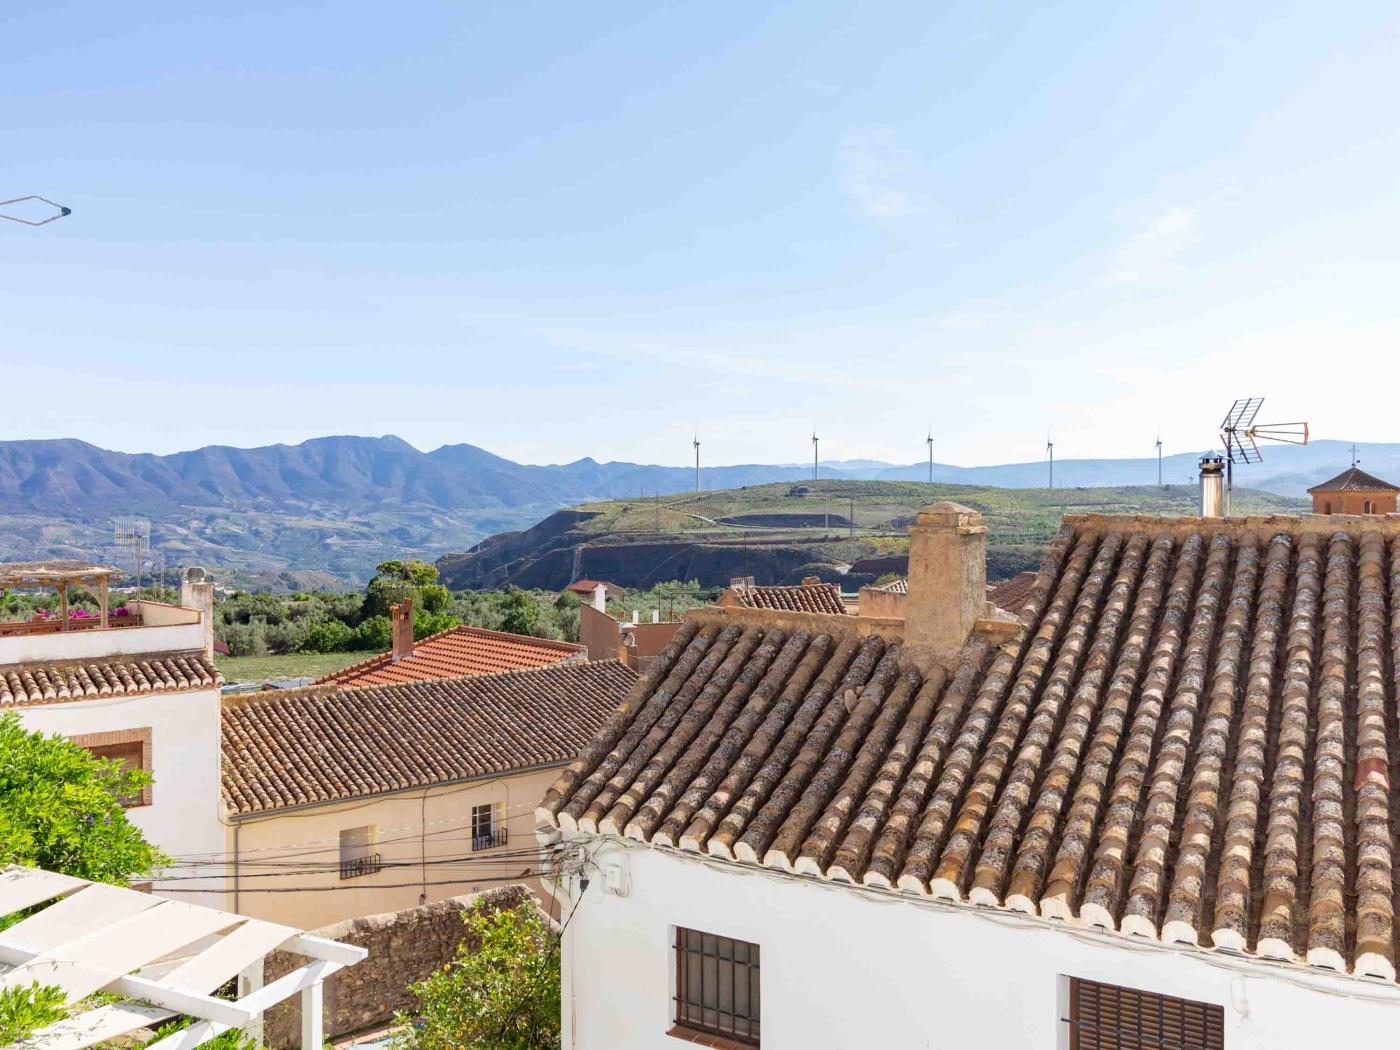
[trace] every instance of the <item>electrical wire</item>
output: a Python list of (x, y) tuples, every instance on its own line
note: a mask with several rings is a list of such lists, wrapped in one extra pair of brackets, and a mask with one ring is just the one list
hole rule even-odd
[[(240, 888), (240, 893), (297, 893), (332, 892), (344, 889), (375, 889), (418, 888), (423, 885), (432, 886), (459, 886), (465, 883), (477, 884), (486, 883), (514, 883), (524, 879), (537, 877), (544, 873), (528, 870), (517, 875), (436, 881), (382, 884), (363, 886), (356, 884), (323, 886), (265, 887)], [(214, 891), (208, 889), (172, 887), (168, 889), (158, 885), (156, 892), (161, 895), (168, 893), (193, 893), (206, 894)]]

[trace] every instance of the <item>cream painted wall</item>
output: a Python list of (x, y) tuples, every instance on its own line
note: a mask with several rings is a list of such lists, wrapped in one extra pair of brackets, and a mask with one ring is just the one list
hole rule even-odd
[(867, 894), (850, 887), (716, 864), (610, 840), (590, 839), (590, 883), (566, 929), (563, 960), (564, 1049), (569, 1050), (674, 1050), (686, 1044), (666, 1035), (672, 1016), (672, 928), (680, 925), (760, 944), (763, 1046), (767, 1050), (814, 1050), (831, 1047), (948, 1048), (1067, 1048), (1065, 992), (1069, 975), (1222, 1005), (1227, 1050), (1280, 1050), (1374, 1045), (1400, 1018), (1400, 989), (1393, 984), (1335, 976), (1314, 970), (1089, 933), (972, 907), (923, 904), (897, 894)]
[[(519, 881), (540, 895), (538, 879), (521, 877), (522, 871), (538, 869), (538, 844), (533, 833), (535, 806), (558, 774), (557, 767), (525, 773), (321, 806), (237, 820), (238, 891), (235, 896), (231, 881), (222, 906), (250, 916), (312, 929), (353, 917), (401, 910), (418, 905), (425, 880), (427, 902)], [(339, 876), (339, 832), (367, 825), (375, 826), (376, 849), (386, 866), (377, 873), (342, 880)], [(505, 847), (473, 852), (471, 838), (472, 806), (503, 803), (508, 840)], [(280, 874), (276, 866), (299, 861), (320, 872)], [(231, 859), (235, 851), (235, 833), (231, 825), (225, 846)], [(278, 892), (297, 887), (310, 892)]]
[[(151, 766), (154, 779), (150, 805), (127, 809), (128, 817), (151, 841), (173, 857), (218, 856), (224, 848), (224, 831), (221, 821), (220, 778), (220, 696), (218, 688), (18, 707), (16, 711), (26, 728), (71, 737), (129, 729), (151, 728)], [(177, 899), (218, 907), (223, 902), (220, 882), (155, 881), (156, 892), (178, 890)]]

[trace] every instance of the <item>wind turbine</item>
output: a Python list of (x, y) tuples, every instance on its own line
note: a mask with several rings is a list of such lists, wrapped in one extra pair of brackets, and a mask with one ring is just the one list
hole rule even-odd
[(819, 438), (814, 429), (811, 439), (813, 447), (813, 463), (814, 467), (813, 478), (814, 482), (818, 480), (818, 458)]
[(1159, 433), (1156, 439), (1155, 445), (1158, 461), (1158, 487), (1162, 488), (1162, 454), (1163, 444)]
[(1046, 450), (1048, 455), (1049, 473), (1049, 489), (1053, 490), (1054, 444), (1049, 435), (1047, 435)]
[(697, 495), (701, 493), (700, 453), (701, 444), (698, 439), (698, 428), (693, 437), (693, 445), (695, 457), (695, 488)]
[(930, 427), (926, 441), (928, 452), (928, 480), (930, 484), (933, 482), (933, 456), (934, 440), (931, 434), (931, 427)]

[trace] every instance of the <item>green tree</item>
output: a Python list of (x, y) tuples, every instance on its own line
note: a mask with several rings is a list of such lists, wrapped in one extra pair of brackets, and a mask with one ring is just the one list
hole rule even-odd
[(111, 760), (101, 760), (65, 738), (26, 731), (13, 712), (0, 717), (0, 864), (13, 863), (55, 871), (89, 880), (125, 885), (135, 876), (148, 875), (169, 860), (127, 819), (122, 800), (138, 793), (151, 782), (150, 774)]
[(60, 1020), (66, 1015), (64, 994), (61, 989), (51, 986), (40, 987), (36, 982), (27, 987), (13, 987), (0, 990), (0, 1046), (7, 1047), (27, 1039), (37, 1030)]
[(341, 620), (329, 619), (313, 624), (308, 630), (300, 646), (301, 652), (326, 653), (345, 651), (351, 648), (356, 633)]
[(540, 613), (536, 602), (524, 591), (512, 590), (505, 596), (502, 620), (502, 630), (512, 633), (535, 636), (540, 634)]
[(398, 1019), (405, 1026), (395, 1041), (396, 1050), (556, 1050), (560, 1037), (560, 980), (558, 943), (537, 909), (526, 903), (513, 908), (494, 910), (482, 902), (462, 916), (468, 930), (453, 962), (410, 989), (417, 1000), (421, 1022), (416, 1025), (404, 1014)]

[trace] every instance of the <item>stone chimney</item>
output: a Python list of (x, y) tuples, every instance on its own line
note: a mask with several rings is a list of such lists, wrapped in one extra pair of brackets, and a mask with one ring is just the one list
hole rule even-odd
[(595, 610), (601, 612), (606, 612), (606, 586), (602, 583), (598, 583), (594, 588), (592, 594), (592, 605)]
[(920, 510), (911, 533), (905, 636), (907, 649), (914, 657), (945, 662), (963, 646), (986, 606), (986, 527), (981, 514), (967, 507), (945, 500)]
[(206, 658), (213, 659), (214, 623), (214, 583), (207, 578), (205, 570), (199, 567), (190, 567), (185, 570), (182, 581), (180, 603), (182, 607), (197, 610), (200, 614), (203, 633), (203, 646)]
[(411, 655), (414, 650), (413, 607), (411, 598), (405, 598), (390, 607), (391, 631), (391, 662), (396, 662)]

